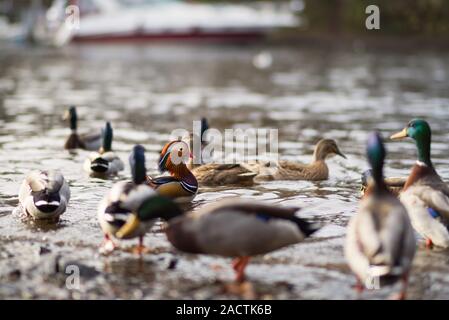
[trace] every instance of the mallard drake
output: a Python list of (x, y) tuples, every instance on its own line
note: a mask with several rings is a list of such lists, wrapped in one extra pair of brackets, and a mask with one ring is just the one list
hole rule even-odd
[[(117, 232), (126, 222), (130, 215), (137, 211), (144, 201), (157, 194), (152, 188), (145, 184), (146, 178), (146, 174), (144, 148), (140, 145), (135, 145), (131, 153), (129, 159), (132, 176), (132, 182), (123, 181), (116, 183), (100, 203), (98, 209), (98, 219), (102, 230), (104, 234), (104, 240), (101, 249), (105, 254), (115, 249), (115, 244), (111, 238), (116, 238)], [(131, 233), (127, 234), (123, 239), (139, 238), (139, 244), (134, 250), (141, 255), (145, 248), (143, 245), (143, 238), (146, 232), (151, 229), (154, 221), (147, 220), (143, 223), (135, 230)]]
[(276, 163), (270, 162), (250, 162), (244, 165), (249, 170), (257, 173), (258, 174), (255, 178), (256, 181), (283, 180), (303, 180), (316, 181), (328, 179), (329, 174), (329, 170), (325, 161), (328, 157), (336, 155), (346, 158), (346, 157), (339, 149), (335, 141), (331, 139), (321, 139), (316, 145), (314, 150), (313, 159), (310, 164), (302, 164), (290, 161), (281, 160)]
[(65, 180), (63, 176), (59, 171), (50, 170), (48, 171), (33, 171), (28, 174), (21, 185), (19, 192), (20, 215), (25, 216), (29, 216), (37, 220), (59, 220), (59, 216), (65, 212), (70, 198), (70, 189), (68, 184)]
[(412, 168), (411, 172), (400, 195), (400, 199), (407, 209), (415, 230), (425, 238), (427, 247), (434, 245), (445, 248), (449, 248), (449, 189), (437, 173), (431, 161), (431, 130), (429, 125), (426, 121), (419, 119), (411, 121), (402, 131), (391, 136), (393, 140), (409, 137), (415, 140), (418, 152), (418, 160)]
[(357, 289), (362, 290), (365, 286), (371, 288), (377, 285), (390, 284), (402, 279), (404, 285), (398, 298), (405, 299), (408, 278), (416, 248), (416, 242), (413, 229), (405, 208), (397, 198), (386, 187), (383, 177), (383, 166), (386, 153), (380, 135), (374, 132), (368, 139), (367, 150), (368, 159), (373, 171), (373, 181), (371, 191), (361, 200), (357, 214), (350, 220), (347, 231), (345, 250), (345, 255), (351, 269), (356, 275), (358, 284)]
[(180, 208), (168, 198), (160, 197), (148, 199), (117, 233), (119, 237), (124, 237), (136, 231), (142, 222), (159, 218), (168, 222), (165, 231), (169, 242), (177, 249), (187, 253), (216, 255), (235, 258), (233, 265), (236, 275), (236, 280), (241, 283), (245, 278), (245, 269), (251, 256), (265, 254), (289, 245), (298, 244), (320, 228), (316, 225), (308, 222), (296, 216), (297, 208), (280, 207), (256, 202), (250, 202), (237, 199), (225, 199), (215, 203), (206, 205), (197, 211), (184, 214)]
[(84, 170), (90, 174), (96, 176), (101, 176), (116, 175), (120, 171), (124, 170), (124, 165), (122, 161), (112, 150), (113, 130), (110, 123), (107, 122), (104, 129), (103, 134), (103, 142), (101, 147), (98, 152), (92, 152), (86, 159), (84, 163)]
[(180, 202), (189, 202), (195, 197), (198, 191), (198, 183), (195, 177), (187, 167), (186, 164), (190, 156), (189, 147), (185, 142), (178, 140), (167, 143), (161, 151), (158, 167), (161, 173), (168, 171), (167, 172), (171, 175), (154, 178), (147, 176), (147, 184), (156, 190), (159, 194), (176, 200)]
[(64, 120), (69, 120), (70, 125), (71, 133), (67, 139), (64, 146), (65, 149), (83, 149), (93, 151), (97, 150), (101, 147), (102, 139), (102, 131), (79, 135), (77, 129), (77, 124), (78, 122), (76, 109), (73, 105), (64, 115)]
[[(384, 177), (384, 182), (388, 190), (396, 196), (398, 196), (400, 192), (403, 188), (405, 184), (407, 178), (401, 177), (386, 177), (385, 179)], [(362, 173), (361, 182), (362, 182), (361, 189), (361, 194), (363, 197), (365, 193), (369, 192), (368, 190), (370, 189), (373, 182), (372, 171), (373, 170), (369, 169)]]
[[(202, 155), (204, 148), (209, 144), (204, 140), (204, 136), (209, 127), (208, 122), (206, 118), (201, 118), (201, 125), (200, 129), (201, 137), (195, 137), (192, 132), (185, 140), (189, 145), (192, 152), (192, 156), (188, 161), (187, 166), (191, 171), (200, 185), (205, 186), (239, 185), (242, 186), (250, 186), (254, 184), (254, 178), (257, 174), (250, 171), (239, 164), (228, 164), (208, 163), (204, 163)], [(196, 150), (194, 147), (194, 139), (198, 139), (200, 142), (200, 150)]]

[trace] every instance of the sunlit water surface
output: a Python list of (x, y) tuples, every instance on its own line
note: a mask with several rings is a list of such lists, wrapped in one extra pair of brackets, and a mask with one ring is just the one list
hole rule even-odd
[[(360, 173), (367, 168), (364, 153), (367, 133), (378, 129), (386, 136), (401, 129), (413, 117), (422, 117), (430, 122), (433, 130), (432, 157), (437, 170), (448, 181), (449, 59), (446, 54), (371, 53), (335, 50), (275, 48), (248, 46), (155, 46), (128, 46), (70, 47), (57, 51), (47, 49), (5, 48), (0, 50), (0, 298), (231, 298), (240, 297), (223, 291), (223, 284), (232, 281), (233, 275), (228, 259), (180, 254), (171, 248), (159, 226), (144, 241), (155, 250), (141, 260), (125, 250), (136, 244), (132, 240), (122, 244), (123, 249), (108, 257), (99, 256), (98, 249), (102, 235), (96, 219), (97, 204), (116, 180), (129, 179), (129, 167), (118, 178), (108, 181), (90, 178), (81, 169), (87, 152), (67, 153), (62, 147), (70, 129), (60, 118), (69, 104), (78, 106), (80, 132), (101, 128), (106, 120), (111, 121), (115, 130), (113, 147), (125, 162), (134, 143), (143, 144), (147, 151), (147, 165), (155, 175), (158, 152), (174, 128), (192, 128), (192, 121), (206, 115), (212, 127), (222, 130), (229, 128), (279, 128), (279, 150), (282, 158), (306, 162), (310, 160), (314, 145), (322, 137), (335, 139), (348, 159), (336, 158), (329, 159), (330, 179), (323, 182), (282, 181), (263, 183), (252, 188), (230, 187), (202, 188), (193, 203), (193, 208), (224, 197), (237, 196), (279, 204), (303, 207), (302, 216), (323, 222), (327, 225), (309, 241), (254, 259), (247, 270), (253, 288), (248, 297), (275, 299), (357, 299), (351, 287), (355, 282), (345, 263), (342, 251), (346, 224), (358, 206)], [(24, 175), (32, 169), (60, 169), (70, 184), (72, 195), (69, 208), (57, 226), (36, 226), (19, 221), (11, 212), (18, 202), (17, 192)], [(409, 291), (410, 298), (449, 298), (448, 252), (419, 249)], [(386, 175), (405, 176), (416, 158), (412, 141), (387, 144), (388, 156)], [(77, 290), (66, 289), (65, 267), (71, 264), (81, 265), (81, 287)], [(263, 50), (270, 53), (274, 62), (269, 68), (259, 69), (253, 65), (254, 56)], [(363, 294), (361, 298), (384, 298), (396, 290), (397, 286)]]

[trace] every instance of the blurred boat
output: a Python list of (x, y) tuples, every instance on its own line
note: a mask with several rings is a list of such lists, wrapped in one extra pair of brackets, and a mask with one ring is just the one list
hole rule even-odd
[(24, 23), (25, 23), (27, 31), (27, 39), (31, 42), (36, 44), (60, 47), (66, 44), (72, 40), (76, 30), (69, 22), (67, 7), (72, 4), (73, 1), (63, 0), (54, 0), (50, 8), (46, 10), (43, 8), (41, 0), (33, 0), (31, 7), (27, 13)]
[[(46, 14), (47, 20), (46, 28), (48, 36), (57, 45), (61, 45), (71, 40), (78, 42), (95, 42), (137, 40), (183, 39), (235, 40), (261, 37), (268, 32), (277, 28), (287, 28), (299, 26), (299, 18), (287, 8), (279, 5), (268, 4), (258, 7), (245, 5), (223, 4), (217, 5), (186, 2), (175, 0), (74, 0), (68, 1), (56, 0)], [(65, 13), (66, 5), (75, 5), (79, 8), (80, 18), (80, 28), (73, 28), (68, 33), (68, 25), (60, 19)], [(59, 27), (54, 27), (56, 21), (60, 21)], [(53, 27), (48, 27), (51, 23)]]

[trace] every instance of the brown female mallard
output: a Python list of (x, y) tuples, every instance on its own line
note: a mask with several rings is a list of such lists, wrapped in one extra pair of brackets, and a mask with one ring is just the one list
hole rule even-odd
[[(190, 133), (189, 136), (184, 139), (189, 145), (192, 155), (187, 164), (188, 167), (196, 178), (199, 184), (203, 186), (218, 186), (229, 185), (250, 186), (254, 184), (254, 180), (253, 179), (257, 174), (250, 171), (239, 164), (204, 163), (202, 155), (204, 148), (209, 144), (205, 140), (205, 135), (210, 127), (206, 118), (201, 118), (200, 137), (194, 137), (193, 133)], [(200, 143), (199, 154), (194, 153), (193, 143), (195, 138), (199, 139)]]
[(254, 180), (258, 181), (281, 180), (303, 180), (316, 181), (329, 179), (329, 170), (325, 161), (329, 156), (338, 155), (344, 158), (347, 158), (339, 149), (335, 141), (331, 139), (322, 139), (316, 144), (314, 152), (312, 162), (308, 164), (303, 164), (291, 161), (281, 160), (276, 163), (270, 162), (253, 162), (243, 165), (252, 172), (258, 173)]

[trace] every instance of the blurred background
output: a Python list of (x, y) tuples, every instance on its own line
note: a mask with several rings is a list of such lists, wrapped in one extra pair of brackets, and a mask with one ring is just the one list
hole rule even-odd
[[(442, 0), (334, 0), (330, 1), (302, 0), (253, 1), (193, 0), (179, 1), (171, 0), (18, 0), (0, 0), (0, 39), (7, 39), (45, 41), (60, 45), (71, 40), (102, 39), (116, 37), (152, 38), (184, 36), (203, 35), (208, 34), (210, 38), (214, 32), (222, 37), (239, 37), (271, 34), (271, 39), (283, 40), (293, 42), (306, 38), (322, 36), (336, 38), (352, 36), (392, 36), (430, 38), (447, 38), (449, 31), (449, 2)], [(61, 23), (66, 17), (65, 9), (67, 5), (77, 5), (80, 9), (81, 17), (86, 19), (85, 25), (70, 36), (65, 34), (61, 27)], [(368, 5), (377, 5), (381, 10), (381, 28), (374, 33), (367, 33), (365, 22), (367, 15), (364, 11)], [(119, 11), (121, 17), (115, 20)]]
[[(125, 162), (133, 145), (139, 143), (145, 145), (148, 173), (156, 176), (159, 153), (174, 128), (192, 128), (192, 121), (207, 116), (211, 128), (278, 128), (280, 158), (302, 162), (310, 161), (316, 142), (322, 138), (334, 138), (347, 159), (329, 159), (330, 179), (322, 182), (294, 181), (266, 182), (250, 188), (235, 186), (203, 188), (193, 202), (192, 208), (226, 197), (235, 196), (302, 208), (301, 214), (326, 225), (311, 241), (258, 258), (249, 267), (255, 298), (280, 299), (354, 299), (353, 280), (342, 253), (346, 224), (357, 208), (361, 173), (366, 170), (365, 145), (368, 132), (379, 130), (385, 137), (403, 128), (411, 118), (422, 117), (432, 125), (432, 160), (443, 180), (449, 180), (449, 161), (447, 154), (449, 111), (449, 0), (331, 0), (251, 1), (96, 0), (0, 0), (0, 298), (87, 298), (165, 298), (227, 298), (218, 281), (231, 281), (232, 273), (225, 259), (181, 255), (173, 250), (158, 227), (145, 240), (155, 253), (144, 256), (142, 268), (133, 255), (123, 250), (106, 259), (97, 254), (102, 235), (96, 220), (98, 202), (116, 181), (130, 178), (129, 168), (114, 180), (92, 179), (82, 172), (82, 164), (89, 152), (67, 153), (62, 146), (71, 129), (61, 116), (72, 104), (77, 107), (79, 133), (98, 130), (109, 120), (114, 128), (113, 148)], [(24, 175), (34, 169), (61, 169), (71, 188), (72, 196), (69, 208), (57, 226), (45, 228), (23, 223), (10, 214), (18, 202), (17, 192)], [(408, 296), (414, 299), (446, 299), (449, 295), (449, 269), (446, 252), (421, 250), (417, 253)], [(415, 160), (415, 147), (412, 142), (388, 143), (386, 176), (406, 176)], [(83, 271), (80, 291), (66, 290), (62, 265), (70, 262), (80, 265)], [(380, 30), (366, 30), (366, 6), (377, 4), (380, 11)], [(366, 293), (365, 298), (385, 298), (387, 289)], [(180, 260), (175, 269), (168, 267), (174, 260)], [(131, 241), (123, 244), (124, 248), (135, 244)]]

